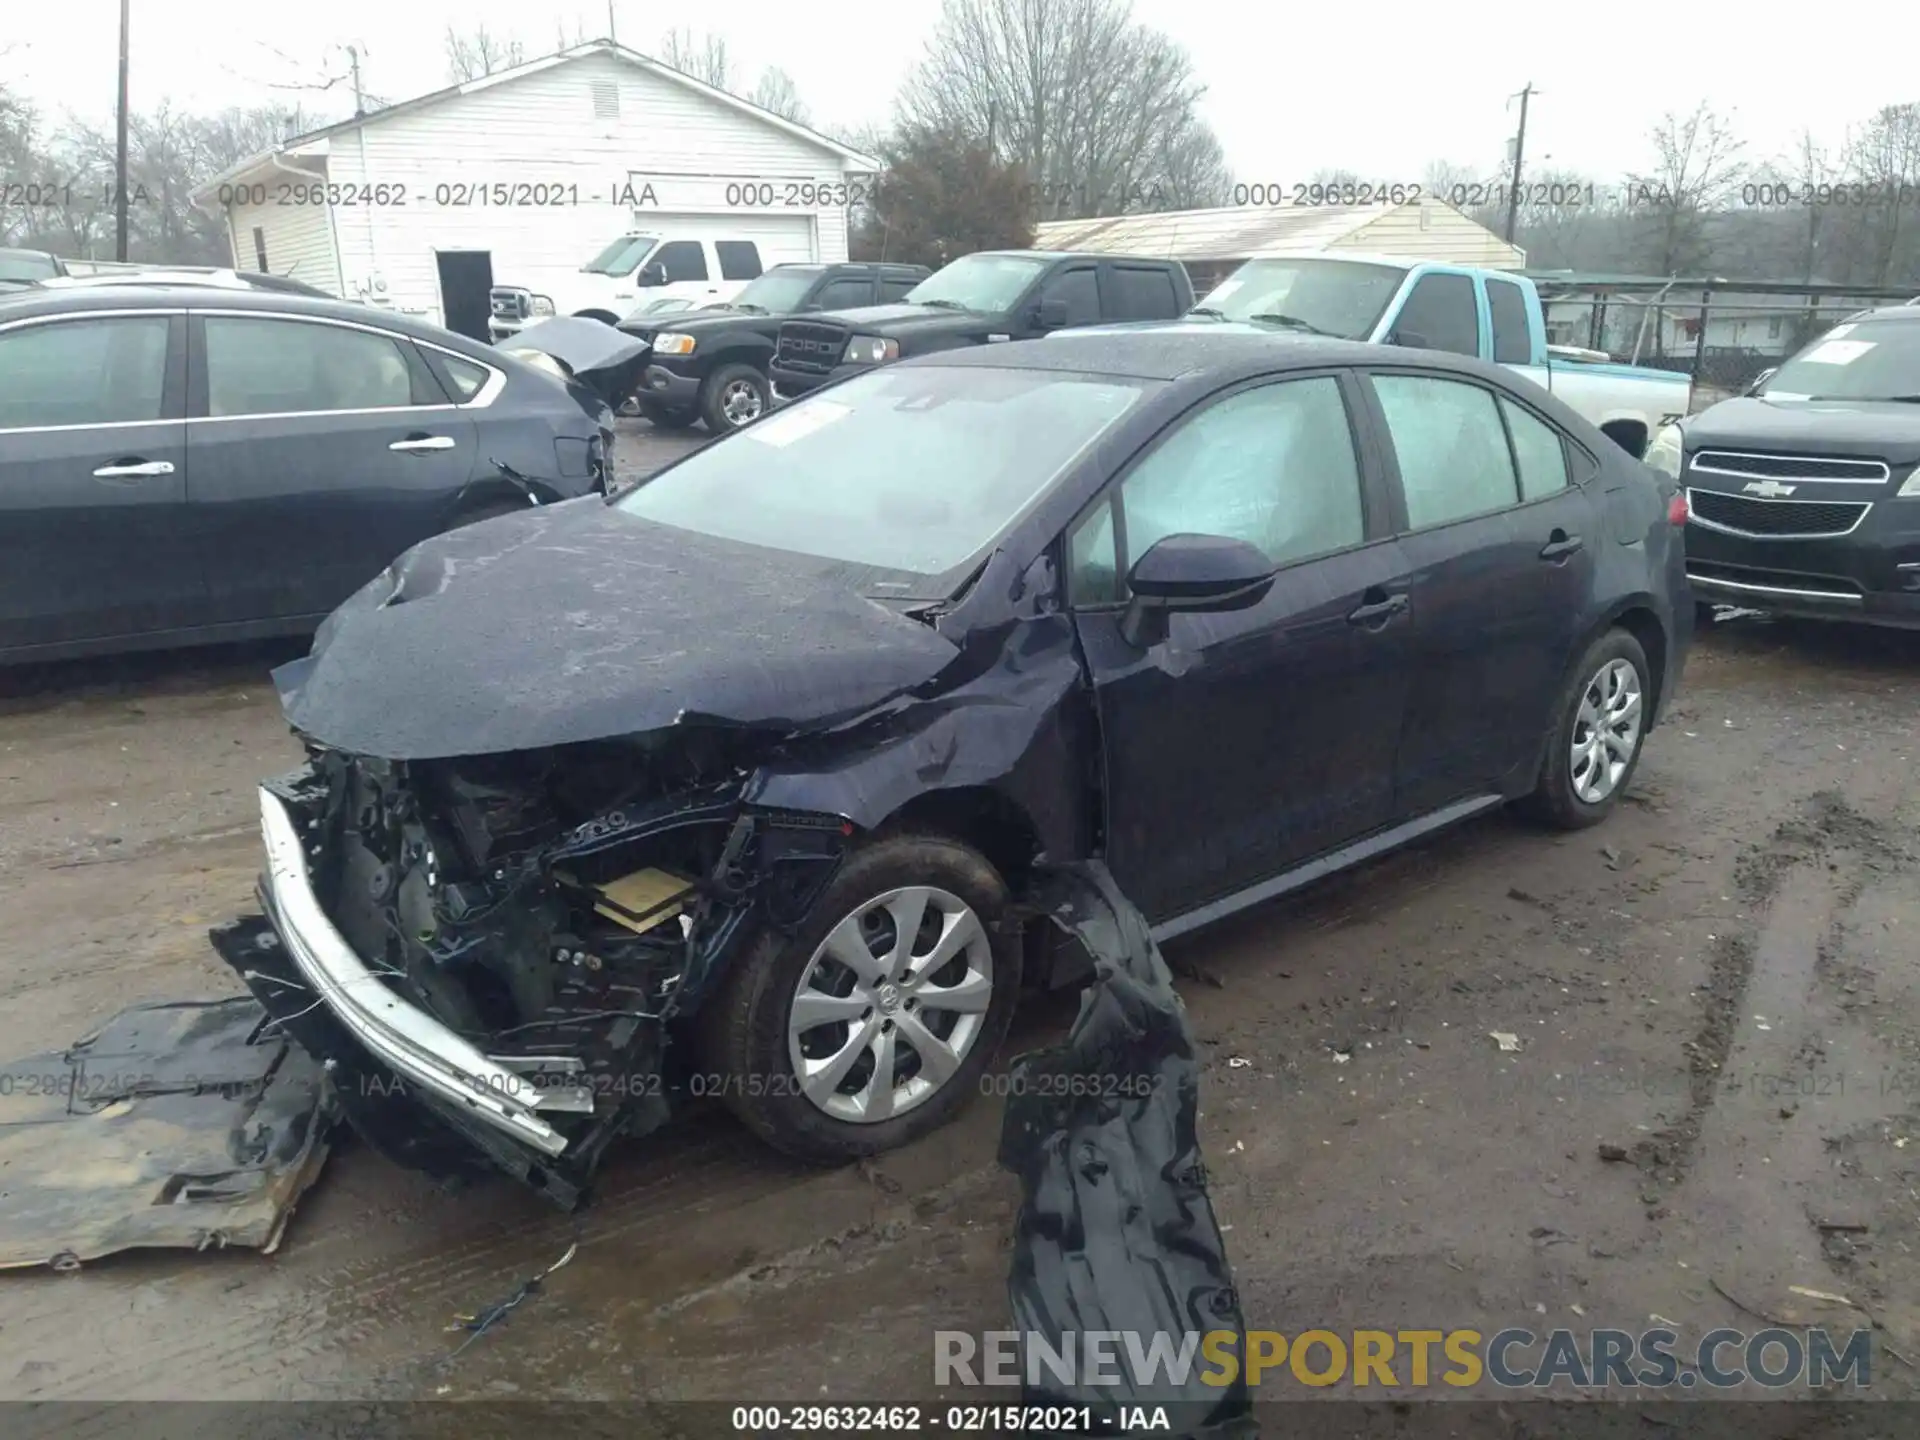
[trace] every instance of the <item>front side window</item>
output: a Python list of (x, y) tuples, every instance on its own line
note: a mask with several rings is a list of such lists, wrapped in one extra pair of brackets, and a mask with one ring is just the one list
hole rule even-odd
[(1399, 344), (1473, 356), (1479, 356), (1478, 310), (1472, 278), (1462, 274), (1428, 274), (1416, 283), (1394, 321), (1391, 334)]
[(1505, 431), (1493, 393), (1476, 385), (1432, 376), (1380, 375), (1373, 379), (1398, 461), (1410, 529), (1417, 530), (1501, 509), (1517, 503), (1519, 492)]
[(1079, 523), (1069, 542), (1072, 599), (1077, 604), (1115, 603), (1126, 598), (1125, 571), (1158, 540), (1177, 532), (1215, 535), (1252, 542), (1277, 566), (1342, 549), (1363, 541), (1365, 530), (1359, 471), (1348, 417), (1337, 379), (1318, 377), (1266, 385), (1222, 399), (1177, 425), (1122, 482), (1117, 493), (1124, 528), (1125, 554), (1117, 553), (1111, 504), (1100, 504)]
[(1044, 269), (1048, 262), (1030, 257), (982, 253), (959, 258), (916, 285), (905, 297), (907, 302), (985, 313), (1001, 313), (1010, 309)]
[(381, 409), (445, 403), (444, 397), (428, 394), (398, 341), (387, 335), (341, 326), (288, 319), (209, 316), (204, 320), (208, 415), (231, 416)]
[(0, 331), (0, 429), (152, 421), (161, 416), (169, 321), (164, 315), (93, 320), (65, 320)]
[(1042, 288), (1040, 298), (1042, 305), (1053, 300), (1065, 305), (1064, 326), (1096, 325), (1101, 317), (1095, 270), (1088, 267), (1066, 271), (1049, 279)]
[(780, 410), (682, 460), (618, 501), (617, 508), (636, 517), (733, 541), (808, 555), (902, 576), (876, 589), (888, 594), (945, 595), (943, 579), (989, 544), (1044, 494), (1059, 475), (1152, 388), (1151, 383), (972, 366), (880, 368)]

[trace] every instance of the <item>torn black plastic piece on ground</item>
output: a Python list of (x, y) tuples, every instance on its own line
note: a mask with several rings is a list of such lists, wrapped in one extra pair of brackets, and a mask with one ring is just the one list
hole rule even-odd
[[(1244, 1332), (1240, 1305), (1206, 1183), (1197, 1135), (1198, 1071), (1185, 1010), (1145, 920), (1099, 861), (1049, 869), (1035, 893), (1035, 906), (1086, 947), (1097, 971), (1065, 1045), (1016, 1059), (998, 1159), (1024, 1187), (1009, 1279), (1026, 1405), (1089, 1406), (1103, 1433), (1121, 1433), (1134, 1407), (1165, 1407), (1175, 1434), (1207, 1437), (1254, 1434), (1249, 1393), (1241, 1376), (1227, 1386), (1203, 1383), (1210, 1370), (1197, 1344), (1210, 1331)], [(1084, 1360), (1086, 1336), (1114, 1331), (1117, 1384), (1093, 1384), (1083, 1368), (1066, 1380), (1046, 1361), (1067, 1353)], [(1184, 1376), (1164, 1365), (1137, 1368), (1127, 1359), (1132, 1345), (1187, 1350), (1194, 1336)]]

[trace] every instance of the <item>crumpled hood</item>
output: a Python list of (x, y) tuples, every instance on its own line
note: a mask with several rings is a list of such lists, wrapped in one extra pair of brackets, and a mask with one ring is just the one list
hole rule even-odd
[(1802, 453), (1880, 458), (1897, 468), (1920, 460), (1920, 403), (1848, 400), (1812, 401), (1769, 400), (1763, 396), (1729, 398), (1686, 420), (1683, 425), (1687, 451), (1703, 448), (1786, 449)]
[(640, 339), (595, 319), (572, 316), (562, 316), (541, 321), (525, 328), (501, 342), (498, 348), (509, 356), (517, 349), (529, 349), (550, 355), (559, 360), (577, 375), (584, 376), (593, 371), (624, 363), (643, 353), (650, 347), (651, 337)]
[(293, 727), (328, 747), (387, 759), (414, 760), (517, 751), (651, 731), (692, 717), (790, 731), (852, 718), (935, 677), (959, 652), (933, 629), (858, 595), (832, 578), (830, 564), (643, 522), (590, 497), (482, 522), (421, 543), (339, 608), (320, 629), (310, 655), (273, 672), (285, 713)]

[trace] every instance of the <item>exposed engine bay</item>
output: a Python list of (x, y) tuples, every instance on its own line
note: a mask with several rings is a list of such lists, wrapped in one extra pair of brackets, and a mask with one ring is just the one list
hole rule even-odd
[[(558, 1156), (522, 1147), (423, 1095), (469, 1143), (440, 1147), (385, 1114), (407, 1082), (378, 1071), (334, 1078), (360, 1131), (403, 1161), (445, 1175), (466, 1174), (475, 1141), (494, 1163), (571, 1206), (609, 1142), (657, 1128), (681, 1091), (667, 1065), (675, 1022), (700, 1006), (731, 949), (760, 925), (791, 929), (831, 878), (853, 826), (837, 817), (756, 809), (741, 803), (747, 771), (733, 762), (746, 731), (681, 726), (632, 739), (454, 760), (400, 762), (362, 758), (310, 744), (310, 764), (265, 785), (295, 819), (315, 897), (343, 938), (387, 987), (481, 1051), (566, 1141)], [(358, 1049), (301, 1029), (334, 1023), (299, 970), (269, 967), (263, 955), (276, 948), (271, 924), (254, 916), (215, 941), (266, 1005), (318, 1056), (354, 1056)]]

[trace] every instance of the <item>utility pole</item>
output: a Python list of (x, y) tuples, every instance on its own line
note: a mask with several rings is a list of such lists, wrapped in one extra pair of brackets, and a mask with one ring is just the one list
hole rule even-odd
[(1528, 108), (1532, 87), (1530, 81), (1517, 96), (1521, 102), (1518, 132), (1515, 139), (1511, 182), (1504, 237), (1508, 244), (1512, 244), (1515, 236)]
[(615, 22), (615, 9), (614, 0), (607, 0), (608, 28), (608, 39), (617, 44), (617, 38)]
[(351, 78), (354, 95), (356, 117), (364, 116), (365, 111), (364, 93), (362, 88), (359, 53), (357, 46), (349, 45), (347, 49), (350, 62)]
[(120, 30), (119, 35), (115, 186), (116, 261), (125, 263), (128, 258), (129, 224), (128, 209), (128, 127), (130, 0), (120, 0)]

